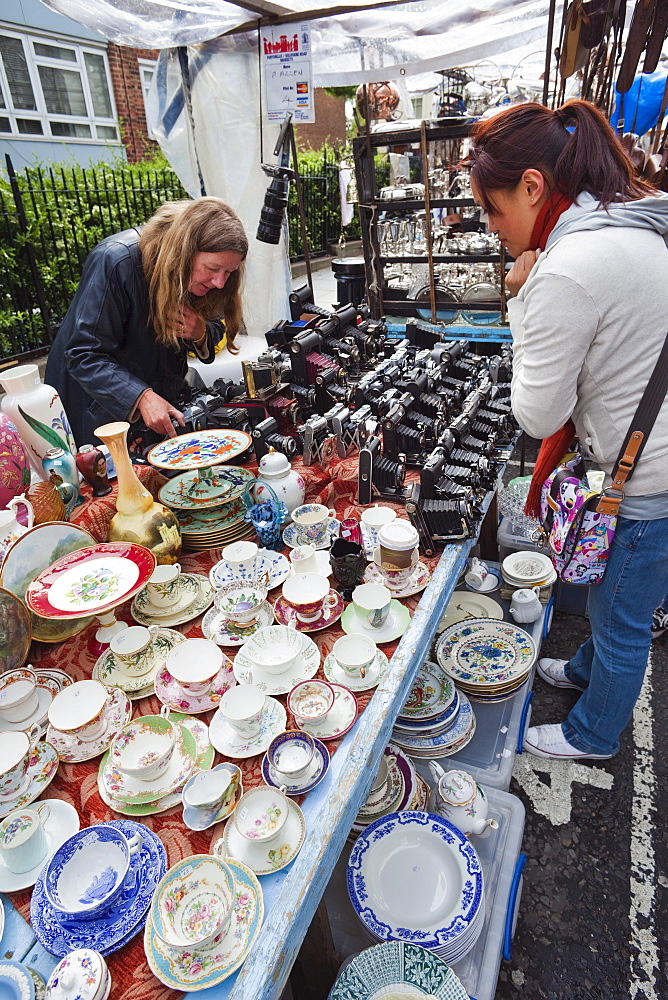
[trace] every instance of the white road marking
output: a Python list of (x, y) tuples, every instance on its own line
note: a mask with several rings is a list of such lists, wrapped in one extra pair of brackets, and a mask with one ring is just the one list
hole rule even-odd
[(630, 838), (630, 909), (631, 945), (629, 997), (647, 1000), (660, 1000), (655, 988), (659, 962), (659, 957), (654, 919), (656, 875), (655, 855), (652, 834), (656, 815), (654, 757), (652, 694), (652, 655), (650, 651), (644, 683), (633, 714), (634, 763), (633, 768), (633, 793)]
[[(546, 758), (539, 758), (526, 752), (517, 755), (513, 770), (513, 775), (530, 799), (535, 811), (544, 816), (554, 825), (562, 825), (570, 821), (572, 809), (572, 783), (588, 784), (603, 789), (610, 789), (613, 784), (613, 776), (600, 768), (571, 761), (563, 761)], [(540, 774), (548, 775), (550, 784), (541, 779)]]

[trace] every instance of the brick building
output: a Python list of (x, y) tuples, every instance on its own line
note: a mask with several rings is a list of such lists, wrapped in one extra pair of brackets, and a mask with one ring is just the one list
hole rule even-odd
[(346, 132), (345, 101), (327, 94), (324, 89), (315, 88), (315, 123), (306, 125), (303, 124), (296, 126), (295, 130), (300, 146), (316, 150), (321, 148), (325, 142), (334, 145), (346, 143)]
[(144, 96), (153, 71), (153, 66), (159, 55), (159, 50), (135, 49), (108, 42), (107, 53), (112, 84), (121, 133), (121, 139), (125, 147), (128, 162), (136, 162), (142, 159), (149, 148), (156, 145), (149, 137), (146, 119)]

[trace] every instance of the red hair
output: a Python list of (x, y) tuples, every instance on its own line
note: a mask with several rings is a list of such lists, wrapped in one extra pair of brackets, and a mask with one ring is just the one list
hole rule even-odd
[(605, 206), (614, 201), (636, 199), (653, 192), (654, 188), (635, 176), (633, 164), (602, 112), (591, 103), (581, 100), (572, 100), (553, 111), (534, 101), (509, 108), (475, 125), (471, 133), (472, 147), (464, 163), (471, 168), (471, 177), (479, 192), (482, 206), (486, 211), (494, 211), (495, 207), (489, 193), (495, 190), (514, 190), (526, 169), (536, 169), (542, 173), (550, 190), (556, 190), (574, 202), (582, 191), (589, 192)]

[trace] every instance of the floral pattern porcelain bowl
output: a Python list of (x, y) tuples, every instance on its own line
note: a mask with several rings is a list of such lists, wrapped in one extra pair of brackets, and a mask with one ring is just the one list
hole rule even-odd
[(231, 918), (234, 901), (234, 877), (229, 867), (222, 859), (207, 855), (196, 855), (178, 863), (169, 870), (157, 886), (151, 905), (151, 918), (156, 935), (170, 947), (182, 950), (205, 946), (226, 930)]
[(240, 625), (252, 623), (256, 617), (258, 609), (267, 597), (267, 588), (257, 583), (233, 583), (217, 590), (214, 600), (215, 607), (228, 618)]
[(170, 709), (164, 705), (160, 715), (149, 715), (133, 720), (125, 725), (114, 737), (110, 752), (110, 763), (123, 773), (143, 781), (149, 781), (159, 776), (167, 769), (174, 751), (177, 733), (175, 725), (168, 718)]
[(289, 801), (280, 791), (271, 787), (258, 787), (245, 792), (232, 815), (232, 821), (240, 835), (248, 841), (267, 843), (278, 837), (288, 817)]

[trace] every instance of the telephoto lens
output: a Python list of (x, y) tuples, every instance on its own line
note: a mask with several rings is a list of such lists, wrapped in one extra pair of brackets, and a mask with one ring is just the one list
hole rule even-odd
[(262, 168), (267, 173), (274, 174), (265, 196), (256, 237), (260, 241), (277, 245), (280, 241), (284, 214), (287, 207), (290, 181), (294, 173), (290, 168), (268, 167), (263, 164)]

